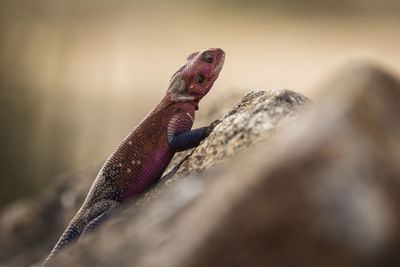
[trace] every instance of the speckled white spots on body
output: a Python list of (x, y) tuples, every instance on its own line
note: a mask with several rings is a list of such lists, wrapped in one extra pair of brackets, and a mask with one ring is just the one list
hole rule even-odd
[(141, 163), (141, 161), (139, 160), (131, 160), (131, 163), (134, 165), (140, 165)]
[(131, 169), (129, 168), (127, 168), (127, 173), (131, 173)]
[(118, 163), (118, 166), (121, 167), (122, 167), (122, 163)]
[(131, 145), (132, 145), (132, 141), (129, 141), (128, 144)]

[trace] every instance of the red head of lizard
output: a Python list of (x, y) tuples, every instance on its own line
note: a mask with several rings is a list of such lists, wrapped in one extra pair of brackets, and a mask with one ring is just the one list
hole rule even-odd
[(195, 101), (196, 105), (202, 97), (208, 93), (219, 74), (223, 66), (225, 58), (225, 52), (218, 48), (213, 48), (200, 52), (194, 52), (187, 57), (187, 63), (180, 68), (178, 70), (172, 77), (167, 93), (169, 92), (172, 102)]

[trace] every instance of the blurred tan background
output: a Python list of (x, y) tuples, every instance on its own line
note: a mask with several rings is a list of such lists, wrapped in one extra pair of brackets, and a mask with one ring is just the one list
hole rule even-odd
[(21, 197), (28, 197), (38, 193), (59, 173), (80, 169), (99, 164), (106, 159), (120, 141), (163, 97), (170, 77), (184, 62), (189, 53), (211, 47), (221, 47), (227, 54), (225, 66), (211, 93), (201, 102), (200, 109), (225, 94), (277, 88), (286, 88), (299, 91), (311, 97), (315, 95), (312, 86), (338, 65), (352, 58), (363, 58), (376, 61), (400, 74), (400, 0), (322, 0), (264, 1), (260, 0), (242, 1), (237, 0), (191, 1), (84, 0), (38, 0), (34, 1), (2, 0), (0, 6), (0, 143), (1, 153), (0, 206)]

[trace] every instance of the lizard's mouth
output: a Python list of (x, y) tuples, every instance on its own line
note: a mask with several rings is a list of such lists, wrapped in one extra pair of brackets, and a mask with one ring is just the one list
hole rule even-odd
[(219, 63), (217, 65), (214, 69), (212, 73), (212, 77), (214, 78), (214, 76), (218, 76), (218, 75), (222, 68), (224, 64), (225, 58), (225, 52), (223, 50), (219, 50), (221, 51), (219, 59)]

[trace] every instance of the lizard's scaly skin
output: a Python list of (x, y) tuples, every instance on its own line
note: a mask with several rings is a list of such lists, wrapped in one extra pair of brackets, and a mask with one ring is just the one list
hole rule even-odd
[(92, 229), (101, 222), (117, 207), (127, 199), (139, 194), (159, 179), (175, 153), (179, 151), (194, 147), (212, 131), (214, 124), (194, 130), (191, 129), (199, 101), (211, 88), (224, 64), (225, 54), (221, 49), (209, 49), (202, 52), (195, 52), (188, 56), (187, 63), (183, 66), (172, 76), (169, 87), (165, 96), (157, 106), (143, 120), (120, 144), (107, 160), (98, 174), (81, 208), (74, 217), (46, 260), (50, 260), (60, 249), (85, 232)]

